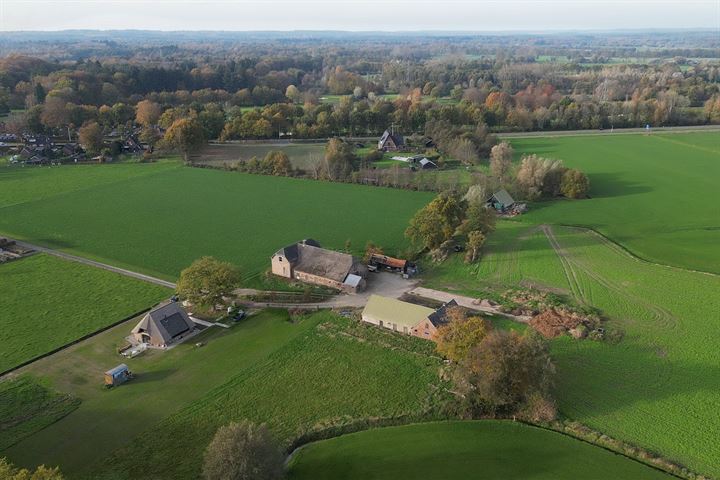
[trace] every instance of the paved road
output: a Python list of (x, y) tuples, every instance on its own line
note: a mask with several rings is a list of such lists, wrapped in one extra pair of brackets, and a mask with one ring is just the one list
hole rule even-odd
[[(571, 136), (591, 136), (610, 135), (631, 134), (646, 133), (645, 128), (617, 128), (612, 131), (610, 129), (596, 130), (549, 131), (517, 132), (497, 133), (497, 137), (506, 138), (550, 137)], [(651, 133), (678, 133), (715, 131), (720, 132), (720, 125), (701, 125), (697, 126), (658, 127), (651, 129)]]
[(17, 244), (23, 247), (41, 252), (68, 260), (107, 270), (123, 275), (159, 285), (172, 289), (176, 289), (176, 284), (154, 277), (140, 273), (117, 267), (81, 257), (56, 250), (20, 241), (16, 241)]

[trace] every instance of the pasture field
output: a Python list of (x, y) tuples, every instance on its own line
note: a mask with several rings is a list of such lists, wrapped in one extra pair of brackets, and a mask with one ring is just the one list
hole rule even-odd
[[(177, 278), (180, 271), (200, 256), (211, 255), (238, 265), (251, 286), (262, 284), (261, 273), (269, 268), (269, 258), (278, 248), (310, 236), (329, 248), (342, 249), (349, 238), (356, 253), (362, 252), (367, 241), (374, 240), (392, 254), (406, 248), (403, 231), (414, 212), (432, 198), (432, 194), (363, 186), (264, 176), (186, 167), (171, 163), (155, 165), (123, 165), (123, 169), (112, 168), (102, 175), (120, 174), (115, 181), (79, 187), (88, 170), (62, 166), (59, 170), (75, 188), (52, 197), (48, 192), (55, 183), (55, 169), (16, 170), (10, 177), (18, 184), (24, 176), (27, 188), (43, 198), (26, 198), (24, 202), (0, 208), (0, 233), (170, 280)], [(127, 178), (127, 172), (134, 167), (143, 172), (155, 172)]]
[[(104, 452), (94, 459), (106, 458), (114, 450), (132, 441), (133, 437), (200, 398), (213, 389), (225, 383), (244, 370), (264, 361), (269, 355), (312, 327), (312, 321), (290, 324), (286, 313), (266, 311), (228, 329), (216, 327), (205, 330), (188, 343), (164, 352), (151, 350), (129, 360), (116, 354), (116, 348), (138, 320), (129, 321), (22, 369), (19, 374), (29, 374), (58, 391), (81, 400), (79, 408), (55, 423), (6, 450), (0, 450), (0, 456), (7, 456), (15, 463), (31, 466), (36, 464), (59, 465), (69, 478), (73, 478), (89, 464), (87, 452)], [(126, 363), (137, 377), (120, 387), (108, 390), (102, 386), (102, 372), (122, 362)], [(195, 347), (196, 342), (207, 343), (202, 348)]]
[(562, 414), (612, 436), (649, 449), (711, 476), (720, 476), (720, 446), (715, 440), (720, 429), (720, 418), (716, 407), (720, 399), (717, 387), (720, 383), (720, 355), (715, 347), (719, 343), (720, 277), (647, 263), (631, 256), (623, 249), (591, 231), (568, 227), (546, 227), (503, 221), (491, 237), (484, 257), (478, 265), (466, 266), (458, 256), (428, 273), (428, 286), (468, 293), (517, 285), (539, 286), (574, 297), (577, 301), (599, 307), (609, 318), (609, 326), (624, 332), (624, 338), (617, 344), (561, 338), (552, 341), (552, 352), (558, 366), (557, 397)]
[(215, 166), (221, 166), (225, 163), (229, 164), (239, 161), (243, 162), (255, 157), (260, 161), (270, 152), (274, 150), (284, 151), (288, 156), (293, 167), (306, 170), (312, 167), (313, 163), (323, 158), (325, 153), (325, 143), (283, 143), (273, 144), (269, 142), (265, 144), (251, 144), (229, 143), (207, 145), (193, 156), (195, 162)]
[[(438, 374), (441, 360), (430, 356), (432, 344), (336, 317), (327, 311), (313, 314), (295, 323), (288, 321), (287, 312), (266, 311), (228, 330), (213, 327), (202, 333), (205, 346), (181, 345), (168, 352), (148, 352), (127, 362), (138, 378), (109, 392), (100, 387), (102, 366), (117, 363), (117, 356), (112, 351), (112, 341), (131, 326), (127, 324), (102, 334), (53, 362), (38, 366), (29, 373), (49, 379), (57, 390), (71, 392), (83, 401), (75, 412), (2, 453), (18, 464), (59, 464), (69, 478), (198, 478), (203, 450), (219, 425), (243, 418), (266, 422), (286, 445), (303, 431), (326, 424), (368, 417), (384, 417), (419, 413), (444, 399)], [(86, 452), (91, 449), (105, 453), (89, 462)], [(63, 378), (60, 372), (76, 369), (72, 378)], [(58, 438), (67, 439), (59, 445)]]
[(153, 305), (171, 293), (168, 289), (111, 272), (43, 254), (38, 254), (0, 265), (0, 351), (0, 371), (4, 371), (120, 320), (127, 316)]
[(298, 451), (289, 466), (289, 480), (367, 480), (462, 480), (472, 478), (491, 478), (514, 479), (629, 479), (667, 479), (671, 477), (637, 462), (557, 433), (506, 421), (478, 421), (430, 423), (375, 429), (343, 436), (310, 444)]
[(567, 166), (579, 168), (588, 174), (591, 184), (591, 200), (546, 202), (535, 204), (522, 220), (529, 223), (556, 223), (583, 226), (597, 230), (641, 257), (656, 262), (720, 274), (720, 204), (717, 192), (717, 180), (720, 176), (720, 134), (716, 132), (703, 133), (598, 136), (510, 139), (517, 154), (532, 153), (547, 157), (562, 159)]
[(42, 385), (30, 376), (25, 376), (15, 380), (7, 380), (0, 383), (0, 452), (12, 445), (53, 423), (71, 412), (78, 407), (80, 401), (70, 395), (57, 393)]

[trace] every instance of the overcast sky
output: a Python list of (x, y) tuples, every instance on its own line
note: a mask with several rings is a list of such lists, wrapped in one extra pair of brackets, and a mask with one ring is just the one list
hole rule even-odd
[(368, 1), (346, 0), (216, 0), (204, 1), (178, 0), (0, 0), (0, 31), (29, 30), (102, 29), (197, 30), (382, 30), (389, 31), (412, 30), (458, 30), (465, 31), (629, 29), (636, 28), (720, 28), (720, 0), (431, 0), (372, 0)]

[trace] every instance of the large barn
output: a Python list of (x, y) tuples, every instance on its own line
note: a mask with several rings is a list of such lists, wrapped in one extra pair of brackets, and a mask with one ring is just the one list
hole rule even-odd
[(454, 299), (435, 310), (419, 305), (377, 295), (371, 295), (362, 313), (362, 320), (369, 323), (395, 331), (425, 339), (434, 340), (437, 331), (440, 327), (448, 322), (447, 309), (457, 305)]
[(356, 293), (365, 289), (365, 279), (367, 270), (356, 258), (351, 255), (322, 248), (319, 243), (311, 239), (306, 239), (285, 247), (277, 251), (271, 258), (271, 269), (273, 274), (286, 278), (299, 280), (305, 283), (323, 286), (350, 293)]

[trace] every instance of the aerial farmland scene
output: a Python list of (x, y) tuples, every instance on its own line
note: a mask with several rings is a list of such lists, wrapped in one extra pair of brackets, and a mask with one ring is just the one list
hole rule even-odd
[(266, 1), (0, 0), (0, 480), (720, 480), (720, 3), (716, 0), (508, 0)]

